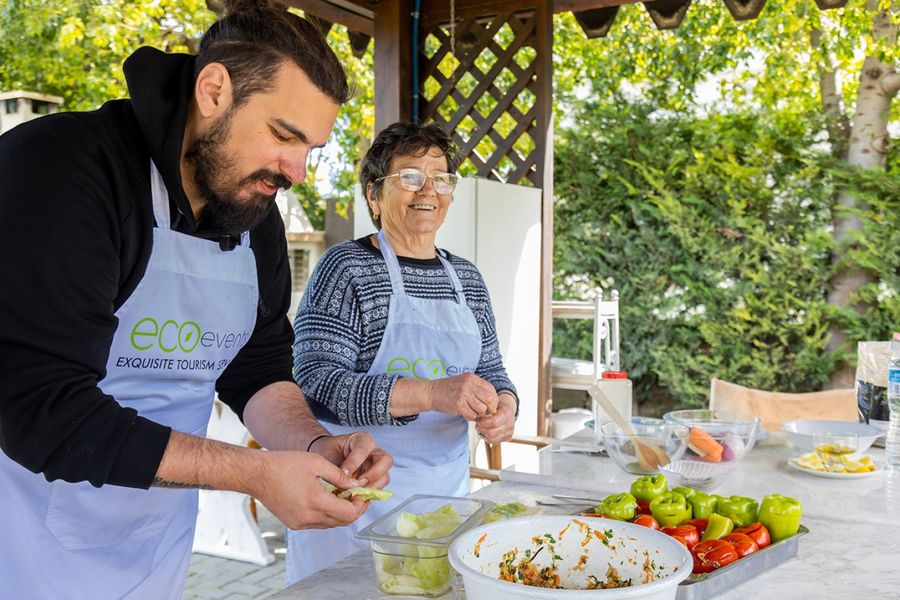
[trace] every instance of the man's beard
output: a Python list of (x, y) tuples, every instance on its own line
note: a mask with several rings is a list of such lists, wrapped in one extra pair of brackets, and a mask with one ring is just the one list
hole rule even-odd
[[(268, 213), (276, 195), (258, 192), (255, 184), (264, 179), (280, 188), (289, 188), (292, 184), (286, 176), (263, 169), (259, 170), (238, 181), (229, 179), (229, 174), (235, 171), (234, 161), (223, 152), (230, 130), (231, 113), (229, 112), (214, 122), (207, 133), (193, 141), (185, 154), (185, 159), (191, 163), (194, 169), (194, 182), (199, 193), (205, 201), (201, 216), (203, 220), (209, 220), (230, 235), (237, 235), (251, 229), (262, 221)], [(252, 191), (240, 194), (245, 187)]]

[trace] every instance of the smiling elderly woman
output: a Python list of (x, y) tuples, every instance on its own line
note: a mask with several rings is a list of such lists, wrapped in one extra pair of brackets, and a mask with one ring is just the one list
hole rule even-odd
[(327, 531), (288, 531), (287, 582), (291, 584), (366, 546), (353, 539), (354, 533), (414, 493), (464, 496), (468, 491), (468, 421), (489, 442), (507, 441), (512, 437), (518, 400), (502, 363), (488, 291), (478, 269), (470, 262), (435, 247), (435, 237), (452, 202), (458, 160), (455, 145), (439, 126), (395, 123), (379, 134), (362, 162), (360, 179), (378, 234), (339, 244), (325, 253), (313, 273), (295, 318), (295, 375), (316, 416), (332, 434), (366, 431), (395, 459), (388, 489), (396, 493), (391, 500), (375, 503), (353, 526)]

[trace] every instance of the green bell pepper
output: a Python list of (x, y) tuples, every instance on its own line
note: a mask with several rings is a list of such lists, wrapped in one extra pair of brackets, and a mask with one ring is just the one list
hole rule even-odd
[(628, 493), (620, 493), (605, 497), (600, 504), (595, 507), (594, 512), (618, 520), (629, 521), (634, 518), (637, 510), (637, 501), (635, 497)]
[(757, 521), (758, 509), (758, 504), (756, 500), (750, 497), (734, 496), (729, 497), (722, 497), (718, 500), (716, 512), (731, 519), (737, 527), (743, 527), (751, 524)]
[(706, 529), (701, 539), (703, 541), (722, 538), (732, 532), (734, 528), (734, 524), (732, 520), (718, 513), (714, 513), (710, 515)]
[(683, 495), (675, 492), (667, 492), (658, 496), (650, 502), (650, 510), (652, 515), (657, 521), (661, 527), (677, 525), (686, 520), (692, 518), (692, 509)]
[(794, 535), (798, 532), (802, 513), (802, 506), (800, 502), (793, 498), (777, 494), (772, 494), (764, 497), (759, 510), (759, 520), (769, 531), (772, 544)]
[(670, 491), (682, 494), (689, 501), (698, 491), (697, 489), (685, 486), (677, 486)]
[(631, 494), (638, 500), (643, 500), (650, 501), (668, 491), (668, 483), (666, 477), (660, 473), (655, 475), (647, 475), (637, 478), (632, 484), (630, 488)]
[(705, 493), (701, 491), (697, 491), (687, 499), (692, 508), (693, 518), (703, 518), (708, 519), (716, 511), (720, 496)]

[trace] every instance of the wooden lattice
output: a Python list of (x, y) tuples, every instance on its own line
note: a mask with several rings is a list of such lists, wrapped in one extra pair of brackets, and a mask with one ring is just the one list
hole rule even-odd
[(432, 119), (450, 132), (459, 146), (463, 160), (459, 174), (480, 176), (504, 182), (540, 186), (540, 156), (536, 140), (539, 92), (537, 63), (539, 56), (536, 38), (536, 15), (533, 11), (526, 14), (514, 13), (501, 14), (494, 17), (456, 21), (453, 44), (448, 23), (436, 25), (422, 32), (420, 48), (419, 89), (419, 118), (424, 121)]

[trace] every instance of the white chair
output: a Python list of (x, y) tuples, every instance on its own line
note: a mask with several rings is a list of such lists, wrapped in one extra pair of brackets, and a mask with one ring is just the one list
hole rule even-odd
[[(586, 301), (553, 301), (552, 306), (553, 317), (565, 319), (593, 319), (592, 361), (587, 361), (561, 357), (551, 357), (551, 385), (556, 388), (587, 391), (605, 370), (619, 370), (619, 295), (617, 290), (612, 291), (608, 300), (604, 299), (603, 290), (597, 289), (594, 299)], [(485, 444), (475, 435), (473, 426), (470, 430), (470, 478), (497, 482), (502, 463), (501, 444)], [(551, 438), (539, 436), (515, 436), (509, 443), (529, 445), (539, 449), (552, 442)], [(487, 469), (480, 467), (476, 464), (479, 445), (487, 451)]]
[(617, 290), (613, 290), (608, 300), (604, 299), (603, 289), (598, 289), (594, 299), (589, 301), (554, 301), (552, 305), (553, 317), (563, 319), (593, 319), (592, 361), (588, 361), (562, 357), (551, 357), (551, 384), (555, 388), (587, 391), (605, 370), (619, 370), (620, 363), (619, 342), (619, 294)]
[[(227, 491), (199, 490), (199, 509), (193, 547), (194, 552), (265, 566), (273, 563), (275, 559), (261, 535), (252, 507), (252, 498), (244, 494)], [(207, 435), (211, 438), (241, 446), (247, 446), (251, 436), (237, 416), (228, 406), (216, 400), (210, 418)]]
[(822, 419), (858, 422), (858, 413), (855, 389), (841, 389), (804, 393), (791, 393), (775, 392), (750, 388), (714, 378), (711, 381), (709, 408), (713, 410), (721, 410), (748, 413), (760, 418), (762, 427), (768, 431), (775, 432), (779, 431), (781, 422), (797, 419)]

